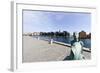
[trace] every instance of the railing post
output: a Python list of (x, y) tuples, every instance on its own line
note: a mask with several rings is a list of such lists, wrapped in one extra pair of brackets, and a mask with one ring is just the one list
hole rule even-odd
[(37, 40), (39, 40), (39, 37), (37, 37)]
[(53, 39), (50, 39), (50, 44), (54, 43), (53, 42)]

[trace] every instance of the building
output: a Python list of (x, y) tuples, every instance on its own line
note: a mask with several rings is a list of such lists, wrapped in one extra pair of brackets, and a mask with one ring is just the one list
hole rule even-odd
[(88, 39), (91, 39), (91, 34), (90, 32), (87, 36)]
[(79, 31), (79, 38), (83, 39), (87, 38), (87, 35), (85, 31), (81, 31), (80, 33)]

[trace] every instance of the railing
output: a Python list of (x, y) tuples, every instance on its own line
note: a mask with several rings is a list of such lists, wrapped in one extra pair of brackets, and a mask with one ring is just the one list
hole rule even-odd
[[(52, 39), (50, 40), (46, 39), (42, 39), (45, 41), (49, 41), (51, 44), (54, 43), (66, 46), (71, 47), (71, 44), (69, 44), (57, 41), (52, 40)], [(83, 51), (90, 52), (92, 51), (88, 48), (84, 47), (83, 47)], [(40, 39), (38, 38), (37, 38), (38, 40)], [(53, 41), (51, 43), (51, 40)]]
[[(71, 45), (66, 43), (55, 41), (52, 42), (55, 43), (66, 46), (71, 47)], [(90, 52), (92, 51), (88, 48), (84, 47), (83, 47), (83, 51)]]

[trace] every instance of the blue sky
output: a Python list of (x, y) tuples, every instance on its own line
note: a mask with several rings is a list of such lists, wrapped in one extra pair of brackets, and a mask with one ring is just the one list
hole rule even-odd
[(23, 30), (24, 34), (26, 32), (46, 32), (57, 31), (61, 30), (59, 31), (67, 31), (71, 33), (75, 32), (79, 32), (83, 30), (87, 32), (87, 33), (91, 32), (91, 14), (87, 13), (83, 13), (67, 12), (58, 12), (42, 11), (36, 11), (24, 10), (23, 13)]

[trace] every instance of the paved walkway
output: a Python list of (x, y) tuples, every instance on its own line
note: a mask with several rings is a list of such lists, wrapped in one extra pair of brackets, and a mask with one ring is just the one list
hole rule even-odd
[[(40, 40), (35, 39), (37, 38), (33, 38), (29, 36), (23, 36), (23, 62), (36, 62), (51, 61), (61, 61), (67, 56), (70, 54), (70, 50), (71, 50), (69, 47), (57, 44), (55, 43), (51, 44), (50, 45), (48, 41)], [(90, 54), (86, 52), (82, 52), (86, 55), (87, 59), (90, 59)]]

